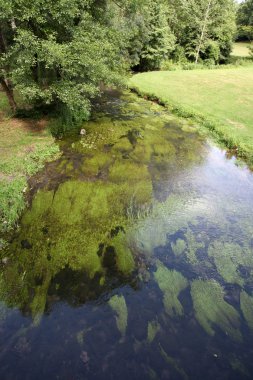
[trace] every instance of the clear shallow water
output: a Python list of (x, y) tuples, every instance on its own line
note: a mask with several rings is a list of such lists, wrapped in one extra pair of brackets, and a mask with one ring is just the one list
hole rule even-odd
[(11, 243), (7, 251), (1, 253), (0, 296), (1, 300), (0, 343), (0, 379), (213, 379), (250, 379), (253, 375), (253, 201), (253, 175), (245, 168), (239, 168), (222, 150), (210, 145), (186, 124), (180, 124), (160, 107), (131, 95), (114, 93), (107, 94), (95, 108), (92, 121), (86, 124), (87, 135), (81, 138), (61, 141), (62, 158), (51, 164), (31, 181), (33, 199), (30, 207), (23, 216), (19, 230), (10, 238)]

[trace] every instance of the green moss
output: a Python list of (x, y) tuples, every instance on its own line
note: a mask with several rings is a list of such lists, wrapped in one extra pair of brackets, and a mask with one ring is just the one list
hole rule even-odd
[(201, 326), (202, 326), (209, 335), (215, 335), (215, 326), (219, 327), (223, 332), (227, 334), (232, 338), (238, 340), (242, 338), (239, 330), (240, 324), (239, 314), (231, 305), (224, 301), (224, 291), (220, 284), (215, 281), (194, 280), (191, 286), (191, 293), (196, 317)]
[(209, 246), (208, 253), (209, 256), (214, 258), (215, 264), (219, 274), (223, 277), (226, 282), (231, 283), (235, 283), (239, 285), (243, 286), (244, 282), (239, 273), (238, 269), (239, 265), (243, 263), (242, 256), (243, 258), (243, 253), (242, 249), (238, 244), (232, 243), (226, 243), (217, 241)]
[(163, 301), (166, 312), (171, 316), (183, 315), (183, 309), (182, 305), (179, 300), (178, 297), (181, 291), (185, 289), (188, 285), (187, 281), (182, 275), (182, 274), (174, 270), (170, 270), (165, 267), (162, 263), (158, 261), (157, 264), (157, 270), (155, 273), (155, 278), (160, 288), (164, 295), (163, 297)]
[(242, 291), (240, 295), (240, 306), (243, 313), (243, 315), (249, 326), (252, 331), (253, 329), (253, 296), (251, 296), (244, 291)]
[(127, 325), (128, 313), (127, 307), (124, 296), (122, 294), (121, 296), (115, 295), (109, 300), (109, 304), (116, 314), (116, 322), (118, 330), (121, 332), (122, 336), (124, 336), (126, 332)]
[(160, 330), (160, 324), (156, 321), (152, 321), (148, 323), (148, 330), (147, 339), (149, 343), (152, 343), (155, 338), (157, 334)]
[(186, 248), (186, 244), (184, 240), (182, 239), (177, 239), (176, 243), (173, 243), (171, 244), (173, 252), (176, 256), (180, 256), (185, 250)]

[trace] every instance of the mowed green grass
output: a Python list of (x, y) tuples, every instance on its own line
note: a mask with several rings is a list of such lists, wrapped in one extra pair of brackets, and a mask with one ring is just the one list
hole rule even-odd
[(229, 143), (227, 145), (231, 147), (232, 144), (240, 148), (241, 155), (245, 155), (253, 161), (253, 66), (229, 69), (178, 71), (170, 71), (150, 72), (134, 75), (130, 80), (130, 87), (134, 88), (143, 95), (154, 95), (172, 108), (184, 110), (186, 114), (194, 114), (203, 116), (203, 118), (214, 122), (214, 127), (222, 138)]
[(253, 44), (250, 44), (250, 42), (236, 42), (234, 45), (232, 53), (232, 55), (236, 57), (240, 57), (245, 58), (243, 57), (248, 57), (250, 56), (250, 52), (249, 47), (252, 46), (253, 46)]

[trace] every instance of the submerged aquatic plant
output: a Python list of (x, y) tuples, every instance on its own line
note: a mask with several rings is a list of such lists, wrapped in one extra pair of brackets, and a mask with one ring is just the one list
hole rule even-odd
[(180, 365), (177, 360), (169, 356), (164, 350), (161, 345), (162, 344), (159, 344), (160, 348), (160, 351), (162, 356), (165, 360), (180, 376), (183, 380), (188, 380), (188, 376), (184, 370)]
[(179, 294), (183, 290), (188, 286), (188, 282), (182, 274), (174, 270), (170, 270), (165, 267), (160, 261), (157, 261), (157, 270), (154, 275), (159, 287), (163, 293), (163, 301), (166, 312), (171, 316), (183, 315), (183, 307), (178, 298)]
[(161, 327), (159, 323), (155, 320), (148, 323), (148, 328), (147, 339), (149, 343), (152, 343), (155, 338), (157, 334), (160, 330)]
[(122, 232), (112, 239), (111, 243), (113, 246), (115, 250), (116, 256), (116, 261), (117, 269), (124, 274), (129, 274), (134, 270), (135, 266), (133, 255), (131, 251), (127, 245), (126, 237), (124, 232)]
[(201, 248), (204, 248), (204, 243), (202, 242), (198, 242), (195, 237), (192, 231), (191, 231), (188, 227), (187, 232), (185, 235), (187, 241), (187, 245), (188, 247), (186, 253), (187, 258), (190, 263), (194, 265), (198, 263), (198, 260), (196, 254), (197, 250)]
[(243, 313), (243, 315), (249, 326), (252, 331), (253, 329), (253, 296), (250, 296), (247, 292), (243, 291), (242, 291), (240, 295), (240, 306)]
[(238, 312), (229, 304), (224, 299), (224, 291), (221, 285), (217, 282), (213, 280), (206, 281), (202, 280), (195, 280), (191, 285), (191, 294), (196, 317), (201, 326), (202, 326), (209, 335), (215, 335), (215, 326), (220, 328), (224, 333), (229, 335), (232, 339), (241, 340), (241, 335), (239, 330), (240, 324), (240, 320)]
[(244, 282), (243, 278), (240, 275), (238, 268), (240, 264), (243, 264), (243, 253), (242, 249), (238, 244), (232, 243), (226, 243), (217, 241), (209, 246), (208, 253), (209, 256), (214, 258), (215, 264), (218, 271), (225, 281), (229, 283), (235, 283), (239, 285), (243, 286)]
[(123, 295), (117, 296), (119, 295), (115, 295), (109, 300), (109, 304), (116, 314), (116, 321), (117, 327), (121, 334), (124, 336), (126, 332), (128, 316), (128, 312), (127, 307), (124, 296)]
[(186, 248), (186, 242), (182, 239), (177, 239), (175, 243), (173, 241), (171, 245), (172, 247), (173, 252), (176, 256), (180, 256), (183, 253)]

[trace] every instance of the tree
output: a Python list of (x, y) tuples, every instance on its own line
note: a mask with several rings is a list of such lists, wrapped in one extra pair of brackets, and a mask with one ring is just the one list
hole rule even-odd
[(125, 1), (124, 8), (121, 3), (125, 0), (121, 0), (119, 4), (117, 0), (118, 8), (115, 5), (114, 1), (114, 14), (112, 18), (114, 20), (114, 27), (120, 30), (124, 35), (126, 55), (125, 58), (133, 69), (140, 70), (150, 70), (159, 68), (162, 60), (168, 57), (170, 53), (174, 48), (175, 41), (175, 37), (171, 31), (168, 22), (168, 7), (163, 0), (133, 0)]
[(0, 0), (0, 22), (1, 26), (0, 35), (0, 45), (1, 83), (9, 99), (11, 105), (14, 111), (16, 106), (13, 94), (13, 87), (20, 94), (24, 101), (33, 106), (52, 105), (64, 114), (69, 122), (76, 122), (88, 118), (90, 107), (90, 99), (98, 93), (100, 83), (111, 84), (120, 82), (123, 64), (121, 52), (120, 36), (111, 26), (107, 17), (107, 13), (103, 11), (104, 3), (92, 0), (35, 0), (31, 3), (25, 0)]
[(197, 63), (201, 57), (203, 59), (211, 58), (218, 62), (227, 58), (231, 50), (235, 29), (235, 6), (233, 0), (169, 0), (169, 6), (174, 8), (176, 15), (175, 20), (170, 20), (170, 24), (177, 38), (179, 44), (185, 48), (185, 53), (188, 58), (193, 60)]
[(237, 12), (237, 16), (238, 34), (239, 39), (246, 39), (252, 42), (253, 38), (253, 0), (245, 0), (244, 2), (240, 4)]
[(162, 60), (168, 58), (170, 52), (174, 50), (175, 44), (175, 37), (170, 28), (168, 24), (168, 10), (164, 4), (158, 0), (159, 1), (151, 1), (148, 6), (149, 11), (146, 22), (147, 36), (146, 42), (144, 41), (142, 49), (140, 53), (140, 60), (139, 67), (143, 70), (150, 70), (159, 69), (161, 64)]

